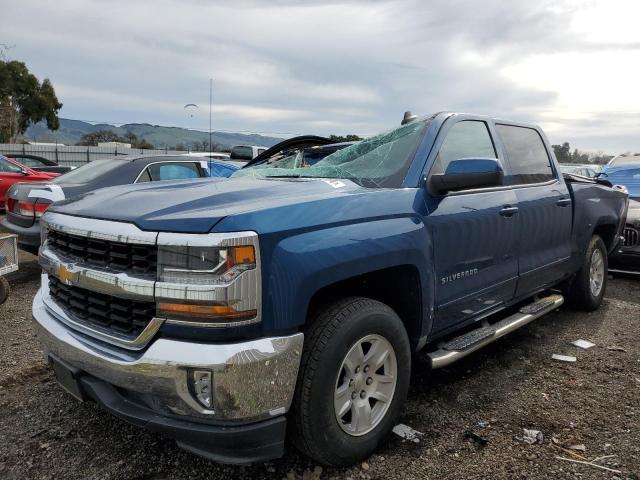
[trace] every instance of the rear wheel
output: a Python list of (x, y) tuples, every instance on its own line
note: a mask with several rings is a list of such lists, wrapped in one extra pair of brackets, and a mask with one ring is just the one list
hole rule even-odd
[(601, 303), (606, 289), (607, 279), (608, 261), (606, 247), (601, 237), (595, 234), (589, 243), (581, 268), (577, 273), (573, 281), (565, 294), (566, 300), (569, 306), (577, 310), (590, 311), (597, 309)]
[(352, 465), (368, 457), (393, 427), (406, 398), (409, 382), (411, 355), (408, 337), (402, 322), (392, 309), (378, 301), (357, 297), (338, 302), (315, 317), (309, 328), (304, 346), (298, 385), (292, 409), (295, 446), (321, 464), (336, 466)]

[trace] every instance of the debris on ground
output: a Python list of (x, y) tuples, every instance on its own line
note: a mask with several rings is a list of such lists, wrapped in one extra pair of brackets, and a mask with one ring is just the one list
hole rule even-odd
[(607, 347), (607, 350), (612, 351), (626, 352), (628, 351), (624, 348), (620, 346), (613, 345)]
[(580, 460), (571, 459), (563, 457), (555, 456), (556, 459), (574, 463), (585, 465), (614, 473), (622, 473), (621, 470), (614, 469), (601, 465), (600, 466), (597, 462), (605, 459), (614, 457), (617, 455), (608, 455), (606, 456), (598, 457), (590, 461)]
[(481, 436), (467, 429), (464, 433), (464, 437), (468, 439), (470, 439), (477, 443), (479, 445), (485, 447), (488, 443), (488, 439)]
[(404, 424), (399, 424), (394, 427), (392, 431), (397, 435), (406, 440), (416, 443), (420, 443), (420, 437), (424, 434)]
[(544, 436), (542, 432), (538, 430), (532, 429), (523, 429), (523, 437), (515, 437), (525, 443), (533, 445), (534, 444), (542, 444), (544, 440)]
[(576, 443), (575, 439), (571, 439), (563, 442), (554, 435), (551, 438), (552, 445), (562, 451), (566, 454), (576, 459), (583, 461), (588, 461), (588, 458), (585, 457), (575, 452), (586, 452), (586, 447), (584, 444)]
[(586, 350), (596, 345), (595, 344), (589, 341), (581, 339), (578, 339), (571, 343), (575, 346)]
[(572, 356), (557, 354), (552, 354), (552, 359), (565, 362), (575, 362), (577, 361), (576, 357)]

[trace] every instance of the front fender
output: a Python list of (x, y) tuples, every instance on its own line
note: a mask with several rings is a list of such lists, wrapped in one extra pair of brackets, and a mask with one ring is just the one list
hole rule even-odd
[[(323, 288), (346, 279), (391, 267), (411, 265), (417, 269), (420, 277), (422, 302), (422, 324), (420, 330), (424, 336), (431, 326), (433, 298), (433, 278), (428, 267), (430, 263), (431, 242), (424, 225), (417, 216), (404, 216), (357, 223), (304, 232), (280, 240), (273, 248), (264, 284), (268, 286), (263, 312), (277, 330), (303, 325), (306, 320), (309, 304), (314, 294)], [(390, 283), (394, 282), (394, 278), (389, 278)]]

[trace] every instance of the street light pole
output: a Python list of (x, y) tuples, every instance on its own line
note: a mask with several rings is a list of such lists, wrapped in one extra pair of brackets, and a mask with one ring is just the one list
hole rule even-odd
[(212, 150), (212, 96), (213, 82), (213, 78), (210, 78), (210, 88), (209, 109), (209, 152), (211, 156)]

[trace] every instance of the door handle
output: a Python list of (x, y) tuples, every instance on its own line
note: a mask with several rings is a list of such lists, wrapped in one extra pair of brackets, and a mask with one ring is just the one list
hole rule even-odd
[(518, 213), (519, 210), (518, 207), (508, 206), (506, 206), (500, 210), (499, 214), (506, 217), (510, 217)]
[(571, 205), (571, 198), (561, 198), (563, 199), (559, 199), (556, 203), (557, 206), (563, 207)]

